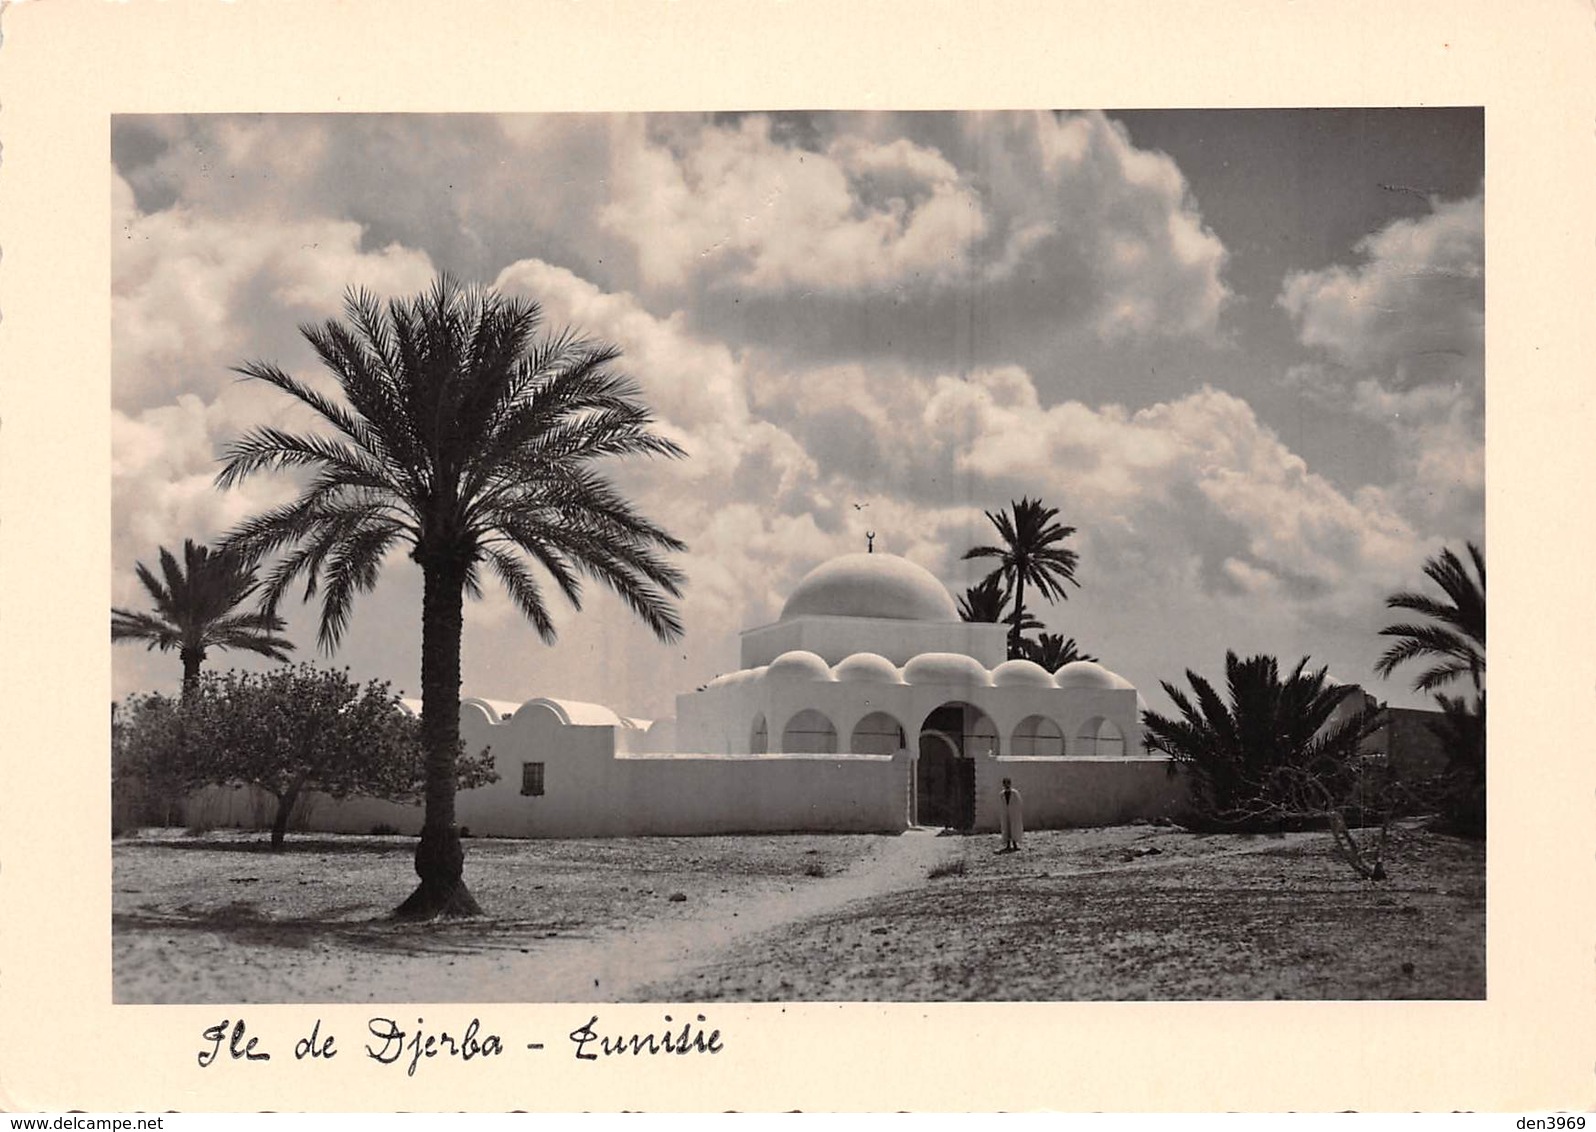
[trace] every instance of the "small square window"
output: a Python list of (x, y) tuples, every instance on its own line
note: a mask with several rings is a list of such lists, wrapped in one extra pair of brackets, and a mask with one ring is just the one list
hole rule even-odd
[(545, 762), (524, 762), (521, 791), (522, 795), (542, 796), (545, 792)]

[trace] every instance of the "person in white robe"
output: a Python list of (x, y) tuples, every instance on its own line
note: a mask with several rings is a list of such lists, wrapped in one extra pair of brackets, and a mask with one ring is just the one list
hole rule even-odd
[(1003, 778), (1000, 796), (1000, 831), (1004, 843), (1002, 852), (1020, 851), (1024, 830), (1022, 793), (1012, 787), (1011, 779)]

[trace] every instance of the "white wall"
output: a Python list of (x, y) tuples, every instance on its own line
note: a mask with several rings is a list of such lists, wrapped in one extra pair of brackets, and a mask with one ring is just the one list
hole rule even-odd
[[(462, 704), (462, 736), (470, 750), (492, 749), (499, 782), (457, 795), (457, 821), (474, 835), (530, 838), (811, 831), (895, 832), (906, 828), (914, 782), (914, 757), (908, 750), (892, 755), (809, 755), (702, 752), (667, 754), (616, 750), (617, 737), (628, 733), (609, 726), (568, 725), (530, 700), (502, 723), (492, 708), (473, 702)], [(997, 828), (996, 796), (1006, 775), (1024, 795), (1028, 828), (1113, 824), (1176, 814), (1185, 795), (1185, 779), (1171, 776), (1163, 758), (977, 758), (976, 828)], [(413, 835), (421, 829), (422, 807), (362, 798), (340, 801), (312, 795), (290, 828), (366, 834), (381, 824)], [(262, 828), (270, 824), (274, 801), (256, 792), (212, 787), (192, 797), (188, 823)], [(1035, 706), (1028, 699), (1046, 689), (988, 689), (992, 716), (1002, 732), (1005, 752), (1014, 726)], [(1075, 690), (1065, 724), (1066, 736), (1085, 717), (1123, 712), (1120, 701), (1134, 692)], [(911, 739), (924, 715), (955, 695), (953, 689), (894, 687)], [(873, 706), (855, 695), (832, 704), (843, 750), (853, 725)], [(523, 763), (544, 763), (544, 795), (522, 795)]]
[(976, 778), (976, 829), (993, 831), (999, 828), (999, 796), (1004, 776), (1021, 792), (1026, 829), (1085, 827), (1124, 824), (1137, 819), (1179, 818), (1188, 798), (1188, 785), (1185, 773), (1170, 774), (1170, 761), (1164, 758), (1003, 758), (978, 760)]

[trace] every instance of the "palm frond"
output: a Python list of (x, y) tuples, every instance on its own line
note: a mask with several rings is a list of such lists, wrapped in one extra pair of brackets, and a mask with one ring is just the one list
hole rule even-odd
[(532, 573), (512, 555), (493, 547), (485, 552), (487, 560), (520, 612), (533, 626), (545, 644), (553, 644), (556, 638), (556, 630), (543, 598), (542, 590)]
[(1377, 661), (1375, 671), (1389, 677), (1400, 664), (1428, 658), (1437, 661), (1413, 680), (1415, 690), (1432, 691), (1466, 675), (1481, 689), (1485, 670), (1486, 625), (1485, 564), (1483, 551), (1471, 542), (1466, 547), (1476, 575), (1471, 578), (1462, 560), (1449, 547), (1427, 560), (1422, 571), (1445, 594), (1445, 601), (1423, 593), (1404, 591), (1390, 595), (1386, 602), (1388, 608), (1403, 609), (1429, 619), (1433, 624), (1402, 623), (1384, 628), (1381, 635), (1399, 638)]

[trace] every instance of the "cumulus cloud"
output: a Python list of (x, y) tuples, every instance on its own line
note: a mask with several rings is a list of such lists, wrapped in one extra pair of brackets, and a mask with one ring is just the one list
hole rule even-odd
[(1318, 352), (1320, 358), (1297, 367), (1290, 377), (1322, 397), (1331, 398), (1392, 431), (1404, 456), (1402, 493), (1406, 507), (1468, 537), (1475, 537), (1484, 497), (1484, 262), (1483, 195), (1457, 201), (1433, 201), (1427, 215), (1396, 221), (1362, 239), (1355, 249), (1360, 263), (1294, 273), (1285, 279), (1277, 301), (1295, 322), (1300, 342)]
[(1337, 364), (1355, 370), (1378, 371), (1390, 387), (1404, 389), (1443, 380), (1478, 379), (1484, 328), (1484, 256), (1483, 195), (1458, 202), (1433, 201), (1430, 213), (1420, 218), (1399, 220), (1361, 240), (1354, 251), (1363, 259), (1358, 266), (1335, 265), (1321, 270), (1297, 272), (1286, 278), (1277, 302), (1294, 318), (1302, 344), (1320, 348)]
[(728, 125), (664, 121), (636, 124), (636, 142), (614, 153), (615, 193), (600, 215), (608, 229), (632, 242), (648, 283), (676, 286), (704, 276), (719, 290), (745, 290), (757, 325), (760, 300), (797, 294), (822, 298), (811, 318), (832, 314), (824, 297), (859, 292), (871, 306), (871, 324), (880, 334), (896, 320), (914, 319), (938, 303), (989, 303), (996, 318), (1012, 306), (1016, 326), (1046, 314), (1049, 333), (1079, 326), (1108, 341), (1137, 336), (1214, 335), (1230, 292), (1222, 277), (1228, 253), (1207, 227), (1176, 164), (1164, 154), (1136, 149), (1124, 129), (1103, 115), (1034, 114), (813, 116), (801, 138), (757, 114)]
[(1001, 217), (1002, 254), (989, 260), (987, 276), (1052, 292), (1061, 304), (1086, 300), (1084, 314), (1103, 339), (1148, 335), (1213, 335), (1230, 292), (1222, 277), (1228, 254), (1220, 240), (1207, 228), (1177, 164), (1165, 154), (1136, 148), (1124, 127), (1095, 111), (1084, 115), (1012, 114), (973, 115), (963, 120), (964, 133), (992, 207)]
[(359, 226), (337, 220), (309, 219), (272, 224), (223, 218), (183, 208), (142, 213), (126, 183), (115, 180), (115, 231), (118, 241), (112, 280), (113, 415), (112, 420), (113, 552), (119, 580), (129, 576), (134, 559), (152, 557), (158, 545), (179, 545), (184, 538), (210, 539), (281, 491), (260, 481), (224, 495), (212, 487), (219, 447), (249, 424), (285, 419), (290, 403), (274, 391), (239, 382), (230, 368), (258, 355), (292, 365), (309, 361), (295, 328), (300, 321), (336, 313), (345, 286), (367, 286), (386, 292), (417, 289), (432, 276), (426, 253), (394, 246), (361, 252)]
[(183, 391), (211, 398), (235, 378), (229, 369), (249, 359), (245, 355), (265, 348), (278, 357), (299, 352), (296, 324), (337, 314), (346, 287), (366, 287), (380, 293), (404, 293), (425, 287), (434, 271), (426, 253), (396, 245), (363, 251), (361, 226), (349, 221), (323, 218), (275, 221), (220, 217), (182, 207), (143, 213), (122, 178), (116, 178), (113, 219), (117, 252), (113, 262), (112, 295), (113, 396), (117, 406), (134, 409), (162, 404)]
[[(393, 295), (418, 291), (444, 266), (540, 301), (548, 322), (616, 343), (662, 430), (689, 451), (687, 461), (626, 461), (613, 476), (644, 512), (686, 541), (685, 640), (660, 647), (621, 603), (595, 589), (579, 617), (555, 604), (561, 644), (545, 649), (500, 594), (467, 608), (466, 690), (507, 698), (540, 693), (602, 699), (641, 715), (669, 714), (672, 695), (736, 664), (736, 631), (772, 619), (804, 570), (877, 534), (876, 547), (922, 563), (956, 591), (985, 571), (961, 552), (994, 536), (983, 512), (1038, 494), (1079, 530), (1082, 590), (1044, 616), (1148, 690), (1186, 664), (1212, 670), (1227, 647), (1313, 655), (1359, 676), (1372, 660), (1370, 612), (1432, 547), (1410, 493), (1479, 479), (1476, 293), (1479, 210), (1462, 201), (1372, 234), (1351, 264), (1291, 276), (1278, 300), (1342, 404), (1425, 437), (1397, 485), (1335, 484), (1306, 464), (1236, 391), (1205, 387), (1146, 397), (1140, 408), (1093, 403), (1021, 346), (1045, 340), (1053, 360), (1085, 340), (1104, 355), (1133, 338), (1223, 340), (1227, 257), (1173, 159), (1141, 148), (1102, 114), (527, 117), (505, 119), (159, 119), (128, 129), (146, 152), (116, 182), (113, 355), (114, 601), (137, 599), (131, 563), (187, 536), (209, 537), (292, 489), (265, 479), (223, 496), (211, 487), (217, 448), (246, 424), (284, 418), (286, 399), (232, 378), (227, 367), (258, 356), (320, 381), (295, 325), (334, 314), (350, 282)], [(363, 599), (341, 661), (413, 688), (419, 609), (413, 567), (397, 559), (379, 594)], [(153, 673), (119, 655), (118, 689)], [(296, 631), (309, 648), (313, 612), (295, 611)]]
[(957, 271), (986, 224), (979, 203), (958, 171), (940, 155), (903, 139), (881, 146), (856, 137), (838, 137), (822, 150), (808, 150), (774, 139), (768, 117), (753, 114), (734, 126), (707, 125), (700, 129), (665, 127), (655, 136), (639, 121), (634, 140), (614, 153), (614, 197), (599, 213), (602, 224), (636, 244), (643, 276), (650, 283), (676, 284), (699, 272), (714, 272), (754, 289), (806, 286), (839, 289), (884, 285), (917, 276), (943, 277)]
[(1297, 601), (1355, 602), (1358, 577), (1389, 578), (1411, 559), (1419, 543), (1413, 528), (1382, 491), (1344, 492), (1309, 468), (1255, 413), (1247, 401), (1210, 387), (1133, 413), (1116, 404), (1095, 407), (1074, 401), (1044, 407), (1029, 373), (1013, 366), (933, 378), (843, 366), (796, 374), (763, 395), (760, 410), (797, 436), (822, 470), (866, 493), (883, 520), (888, 500), (901, 527), (876, 525), (897, 535), (923, 526), (919, 513), (937, 511), (947, 520), (937, 532), (939, 572), (946, 578), (960, 573), (956, 556), (981, 530), (981, 513), (1026, 494), (1041, 494), (1080, 530), (1101, 561), (1140, 562), (1146, 568), (1194, 569), (1200, 595), (1235, 595), (1258, 590), (1265, 579)]
[(624, 117), (574, 114), (510, 115), (307, 115), (126, 116), (116, 119), (112, 148), (125, 156), (119, 164), (144, 210), (154, 213), (175, 205), (211, 216), (276, 222), (326, 216), (360, 225), (363, 251), (398, 244), (427, 251), (435, 265), (472, 278), (488, 278), (509, 262), (530, 254), (591, 266), (626, 258), (589, 219), (590, 204), (608, 177), (612, 130), (623, 130)]

